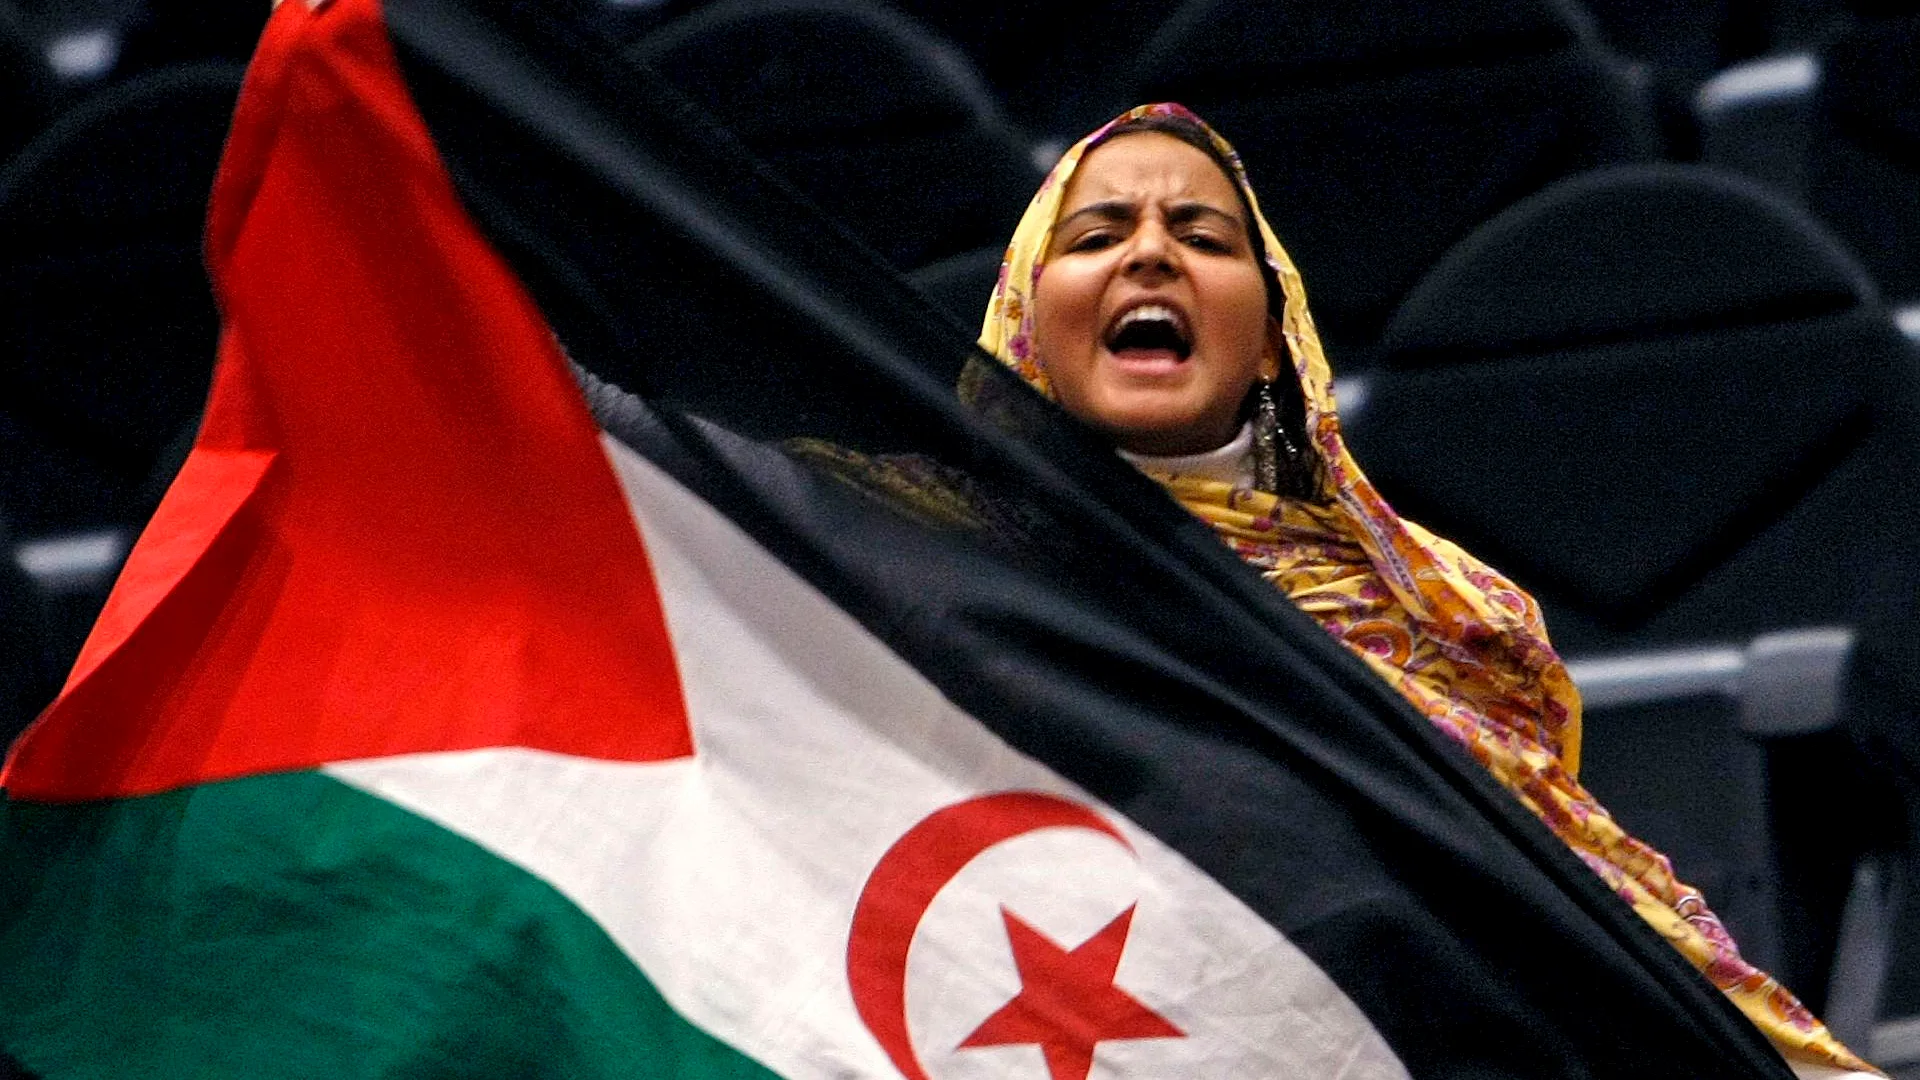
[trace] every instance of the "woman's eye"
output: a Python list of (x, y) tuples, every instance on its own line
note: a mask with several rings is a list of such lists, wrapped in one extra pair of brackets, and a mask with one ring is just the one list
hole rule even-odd
[(1089, 251), (1098, 250), (1109, 246), (1116, 241), (1112, 234), (1104, 232), (1090, 232), (1075, 238), (1068, 247), (1068, 251)]
[(1211, 253), (1218, 253), (1223, 254), (1231, 251), (1230, 244), (1218, 237), (1204, 233), (1192, 233), (1183, 238), (1184, 242), (1195, 249)]

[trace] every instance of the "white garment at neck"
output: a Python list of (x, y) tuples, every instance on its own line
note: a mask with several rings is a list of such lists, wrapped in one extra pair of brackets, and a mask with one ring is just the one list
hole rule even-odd
[(1117, 451), (1121, 457), (1143, 471), (1161, 474), (1174, 474), (1224, 482), (1237, 487), (1252, 488), (1254, 480), (1253, 435), (1251, 422), (1243, 424), (1235, 436), (1225, 444), (1212, 450), (1188, 455), (1162, 456), (1136, 454), (1123, 449)]

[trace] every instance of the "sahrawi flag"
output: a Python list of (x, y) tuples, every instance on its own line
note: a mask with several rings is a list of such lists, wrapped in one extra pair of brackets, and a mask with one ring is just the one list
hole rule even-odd
[(226, 321), (216, 386), (197, 448), (134, 552), (61, 697), (11, 752), (0, 811), (0, 1045), (40, 1077), (727, 1077), (1084, 1080), (1088, 1077), (1787, 1077), (1786, 1067), (1748, 1023), (1468, 760), (1148, 482), (990, 365), (978, 412), (952, 395), (968, 338), (583, 27), (591, 7), (449, 0), (286, 0), (273, 17), (244, 91), (211, 213), (208, 251)]

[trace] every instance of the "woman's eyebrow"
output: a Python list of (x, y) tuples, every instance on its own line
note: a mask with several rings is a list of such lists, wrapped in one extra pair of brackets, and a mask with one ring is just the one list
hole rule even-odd
[(1061, 228), (1084, 216), (1093, 216), (1105, 221), (1125, 221), (1133, 219), (1137, 214), (1137, 204), (1126, 200), (1115, 199), (1093, 203), (1074, 211), (1064, 217), (1057, 223), (1056, 228)]
[(1211, 216), (1219, 217), (1234, 225), (1244, 227), (1244, 223), (1238, 214), (1201, 201), (1192, 201), (1176, 204), (1167, 210), (1167, 219), (1170, 224), (1179, 224), (1189, 222), (1199, 218)]
[[(1061, 218), (1056, 227), (1056, 232), (1064, 232), (1077, 219), (1090, 216), (1109, 222), (1124, 222), (1133, 220), (1138, 215), (1138, 204), (1128, 200), (1115, 199), (1092, 203)], [(1204, 217), (1217, 217), (1237, 227), (1245, 227), (1239, 215), (1206, 202), (1195, 200), (1175, 204), (1167, 209), (1167, 222), (1174, 225), (1185, 224)]]

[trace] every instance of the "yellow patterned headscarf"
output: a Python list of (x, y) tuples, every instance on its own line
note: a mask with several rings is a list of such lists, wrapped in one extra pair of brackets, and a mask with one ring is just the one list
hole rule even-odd
[(1050, 398), (1048, 375), (1035, 347), (1032, 301), (1067, 187), (1080, 161), (1117, 126), (1148, 116), (1178, 117), (1200, 125), (1229, 166), (1254, 215), (1265, 258), (1285, 295), (1280, 327), (1304, 398), (1306, 435), (1322, 464), (1322, 500), (1296, 500), (1204, 477), (1147, 471), (1246, 560), (1465, 748), (1644, 918), (1723, 991), (1790, 1057), (1851, 1069), (1870, 1069), (1843, 1046), (1781, 985), (1743, 960), (1730, 936), (1696, 890), (1677, 880), (1666, 857), (1626, 833), (1578, 782), (1581, 702), (1563, 664), (1549, 644), (1537, 605), (1516, 585), (1451, 543), (1398, 516), (1367, 480), (1342, 441), (1330, 374), (1298, 272), (1263, 216), (1232, 146), (1180, 105), (1155, 103), (1130, 110), (1066, 151), (1034, 196), (1012, 238), (983, 322), (979, 344)]

